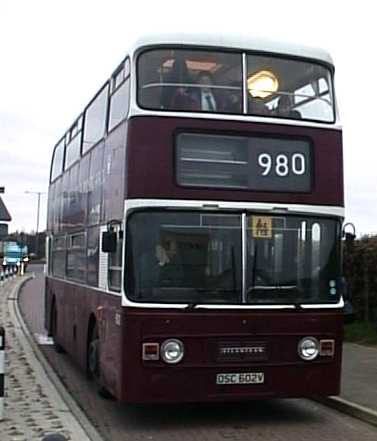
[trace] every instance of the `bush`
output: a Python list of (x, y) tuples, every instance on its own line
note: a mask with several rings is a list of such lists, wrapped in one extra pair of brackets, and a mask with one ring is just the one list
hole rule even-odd
[(356, 321), (352, 323), (345, 326), (344, 340), (357, 343), (364, 344), (373, 344), (373, 345), (377, 344), (377, 330), (375, 326), (371, 323), (363, 321)]
[(351, 302), (354, 308), (357, 318), (367, 321), (373, 321), (377, 324), (377, 236), (365, 236), (351, 243), (345, 243), (344, 248), (344, 275), (347, 281), (352, 298)]

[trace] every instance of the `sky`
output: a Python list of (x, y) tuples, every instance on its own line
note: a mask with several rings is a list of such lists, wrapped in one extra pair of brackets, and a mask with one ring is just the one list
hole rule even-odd
[(285, 40), (323, 48), (331, 53), (336, 69), (335, 86), (343, 129), (346, 221), (355, 223), (358, 235), (377, 232), (377, 144), (375, 139), (377, 88), (373, 82), (377, 68), (375, 44), (377, 40), (376, 12), (372, 1), (345, 2), (280, 0), (256, 1), (235, 0), (224, 2), (208, 0), (172, 1), (168, 0), (152, 1), (102, 0), (0, 0), (0, 187), (5, 185), (5, 193), (2, 197), (13, 217), (9, 230), (35, 231), (37, 224), (37, 192), (42, 192), (39, 231), (45, 228), (49, 168), (53, 146), (124, 57), (135, 38), (151, 32), (161, 33), (180, 32), (225, 34), (233, 33)]

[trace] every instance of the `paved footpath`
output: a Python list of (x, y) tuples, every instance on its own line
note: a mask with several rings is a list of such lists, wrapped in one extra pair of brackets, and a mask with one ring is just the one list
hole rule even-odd
[(320, 400), (328, 404), (337, 409), (377, 426), (377, 350), (376, 346), (370, 347), (349, 343), (344, 343), (343, 348), (342, 376), (341, 393), (339, 397), (331, 397)]
[(375, 411), (377, 417), (377, 346), (368, 347), (357, 344), (346, 343), (343, 356), (343, 370), (344, 374), (342, 378), (342, 388), (341, 397), (349, 401), (357, 403), (358, 405), (366, 407)]
[(0, 423), (0, 441), (40, 441), (46, 434), (58, 432), (65, 436), (67, 440), (76, 441), (89, 441), (89, 438), (50, 380), (46, 372), (36, 357), (28, 339), (28, 334), (19, 314), (16, 295), (20, 286), (27, 278), (25, 277), (13, 279), (0, 287), (0, 325), (4, 327), (6, 332), (5, 373), (5, 402), (4, 419)]

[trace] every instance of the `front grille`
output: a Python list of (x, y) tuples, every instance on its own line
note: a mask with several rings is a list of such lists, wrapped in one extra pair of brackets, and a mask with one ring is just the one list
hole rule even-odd
[(216, 357), (216, 361), (221, 362), (241, 362), (264, 361), (268, 360), (268, 353), (267, 346), (266, 342), (258, 341), (228, 341), (226, 342), (221, 342), (217, 344)]

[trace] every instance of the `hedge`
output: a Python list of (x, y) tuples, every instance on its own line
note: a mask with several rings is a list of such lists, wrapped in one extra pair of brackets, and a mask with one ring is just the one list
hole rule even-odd
[(369, 321), (377, 321), (377, 236), (365, 236), (350, 243), (346, 242), (344, 245), (343, 271), (348, 285), (348, 289), (351, 294), (351, 301), (358, 319)]

